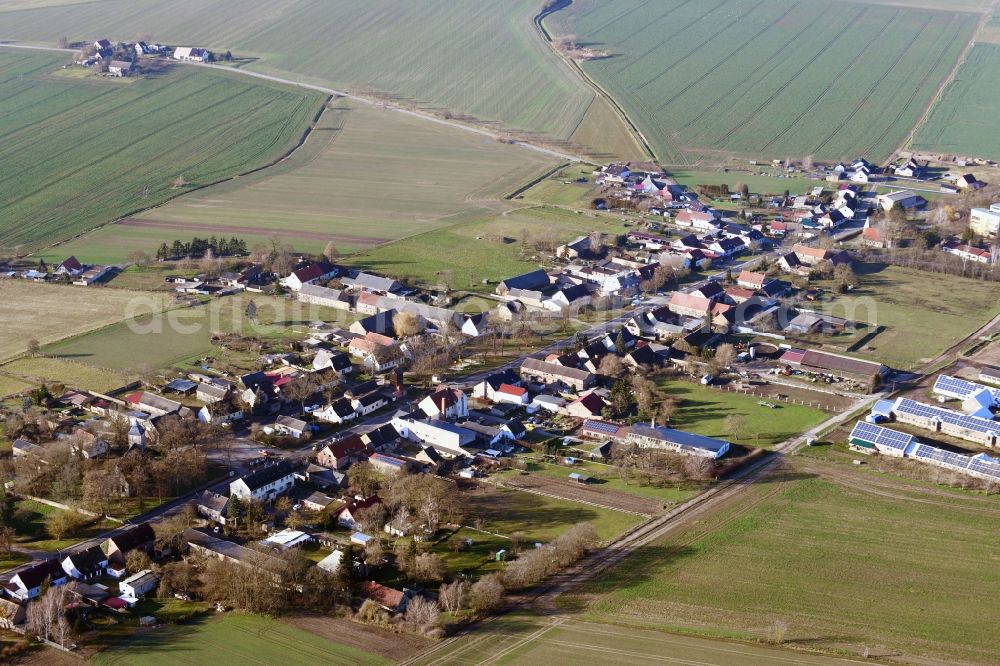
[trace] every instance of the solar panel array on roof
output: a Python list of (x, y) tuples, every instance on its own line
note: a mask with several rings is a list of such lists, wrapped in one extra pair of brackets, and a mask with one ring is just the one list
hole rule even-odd
[(588, 420), (584, 424), (584, 429), (590, 432), (595, 432), (605, 434), (609, 436), (617, 434), (621, 427), (615, 424), (602, 421)]
[(903, 452), (915, 439), (912, 435), (889, 429), (859, 420), (850, 436), (851, 439), (857, 439), (878, 446), (895, 449)]
[(895, 413), (915, 416), (938, 421), (956, 426), (972, 431), (1000, 437), (1000, 423), (975, 416), (969, 416), (951, 410), (922, 403), (901, 397), (897, 402), (894, 409)]
[(933, 389), (934, 393), (963, 400), (983, 389), (987, 389), (993, 394), (994, 402), (1000, 402), (1000, 389), (986, 386), (959, 378), (947, 375), (940, 375), (935, 382)]
[(972, 472), (979, 475), (1000, 479), (1000, 459), (995, 459), (985, 455), (969, 456), (940, 449), (926, 445), (920, 443), (912, 454), (914, 458), (958, 470)]

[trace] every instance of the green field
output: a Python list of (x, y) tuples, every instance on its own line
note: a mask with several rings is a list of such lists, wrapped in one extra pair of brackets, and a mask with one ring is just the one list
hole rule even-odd
[(570, 34), (611, 56), (583, 63), (584, 70), (617, 100), (652, 144), (659, 160), (674, 165), (725, 161), (730, 155), (838, 159), (861, 154), (876, 162), (886, 159), (914, 126), (972, 35), (978, 16), (862, 3), (831, 3), (818, 0), (727, 0), (709, 3), (673, 0), (659, 2), (579, 0), (546, 21), (551, 33)]
[(127, 84), (94, 76), (87, 79), (53, 76), (67, 60), (66, 56), (4, 50), (0, 54), (0, 161), (6, 166), (0, 181), (0, 246), (36, 248), (45, 243), (65, 239), (190, 190), (268, 164), (295, 146), (320, 108), (322, 95), (260, 84), (216, 72), (181, 67)]
[(33, 384), (58, 382), (70, 387), (104, 393), (126, 385), (136, 379), (135, 375), (117, 370), (110, 370), (68, 359), (44, 357), (24, 357), (0, 366), (0, 371), (16, 376)]
[(991, 583), (995, 557), (993, 530), (1000, 515), (999, 498), (943, 491), (931, 486), (906, 484), (869, 487), (870, 480), (847, 465), (797, 460), (758, 484), (728, 509), (647, 547), (622, 566), (581, 590), (592, 603), (585, 618), (629, 626), (750, 639), (766, 639), (778, 622), (788, 626), (783, 638), (790, 646), (833, 650), (858, 657), (867, 646), (874, 656), (895, 655), (905, 663), (935, 658), (940, 663), (996, 663), (996, 639), (981, 622), (1000, 604), (1000, 591)]
[(2, 280), (0, 287), (0, 361), (26, 351), (29, 339), (37, 339), (42, 345), (124, 320), (132, 307), (141, 308), (143, 312), (158, 311), (166, 304), (166, 295), (138, 291), (89, 288), (36, 283), (20, 280)]
[(913, 149), (1000, 159), (1000, 135), (997, 131), (996, 110), (1000, 95), (1000, 44), (977, 43), (958, 71), (956, 78), (946, 89), (925, 123), (920, 128), (913, 142)]
[[(605, 216), (582, 214), (560, 208), (530, 205), (504, 214), (487, 217), (418, 235), (356, 254), (345, 259), (346, 264), (371, 269), (387, 275), (412, 278), (423, 283), (440, 284), (442, 271), (454, 275), (454, 288), (492, 293), (498, 280), (539, 268), (541, 256), (530, 243), (526, 250), (520, 243), (526, 231), (531, 239), (545, 238), (558, 240), (556, 245), (596, 229), (609, 234), (623, 233), (624, 228), (619, 220)], [(489, 280), (494, 283), (483, 285), (483, 280)]]
[[(319, 319), (347, 327), (356, 319), (351, 313), (303, 304), (297, 301), (254, 294), (246, 294), (207, 301), (203, 306), (171, 310), (156, 316), (140, 316), (48, 346), (43, 349), (46, 355), (70, 359), (100, 368), (133, 372), (143, 367), (154, 370), (197, 359), (213, 351), (211, 340), (213, 333), (237, 333), (269, 339), (283, 338), (296, 330), (303, 334), (310, 323)], [(244, 315), (248, 300), (253, 300), (258, 307), (257, 322), (250, 322)]]
[(156, 630), (138, 634), (99, 653), (93, 660), (95, 664), (149, 666), (184, 664), (237, 664), (268, 666), (279, 663), (288, 666), (314, 666), (318, 664), (385, 664), (389, 662), (376, 655), (334, 642), (272, 619), (258, 616), (230, 613), (220, 617), (203, 618), (183, 625), (161, 627)]
[(661, 389), (679, 401), (678, 408), (670, 422), (671, 427), (707, 436), (733, 441), (732, 437), (726, 430), (725, 421), (728, 416), (737, 415), (744, 417), (746, 425), (746, 434), (735, 442), (749, 446), (771, 447), (794, 436), (823, 421), (829, 415), (817, 408), (772, 401), (777, 407), (773, 409), (759, 405), (760, 398), (705, 387), (691, 382), (667, 379), (659, 382)]
[[(54, 44), (60, 38), (93, 40), (98, 35), (121, 41), (149, 33), (155, 41), (173, 44), (198, 44), (245, 58), (249, 69), (366, 94), (385, 93), (399, 101), (468, 116), (560, 141), (572, 139), (588, 116), (590, 125), (608, 123), (607, 114), (589, 112), (596, 97), (571, 67), (559, 59), (541, 37), (531, 20), (541, 7), (539, 0), (510, 0), (506, 2), (451, 2), (447, 0), (414, 0), (404, 3), (388, 0), (359, 3), (348, 0), (244, 0), (236, 4), (225, 0), (183, 0), (167, 5), (156, 0), (94, 0), (75, 3), (71, 12), (59, 6), (6, 12), (0, 18), (0, 38)], [(589, 149), (603, 153), (610, 132), (582, 131), (581, 137), (598, 142)]]
[(858, 355), (878, 360), (898, 369), (912, 369), (947, 349), (989, 322), (1000, 310), (995, 287), (992, 283), (898, 267), (869, 264), (854, 266), (860, 280), (860, 288), (845, 296), (819, 302), (819, 308), (831, 314), (867, 324), (869, 328), (861, 331), (862, 336), (879, 325), (887, 328), (865, 342)]
[(105, 261), (123, 261), (131, 250), (140, 249), (153, 253), (162, 240), (212, 235), (241, 237), (250, 246), (277, 237), (299, 250), (320, 253), (331, 239), (341, 252), (355, 251), (453, 223), (460, 218), (510, 207), (499, 200), (537, 173), (551, 168), (551, 157), (401, 114), (362, 106), (349, 107), (341, 100), (323, 116), (306, 144), (287, 160), (271, 168), (197, 192), (141, 214), (138, 218), (107, 228), (58, 248), (58, 252), (73, 252), (83, 258)]

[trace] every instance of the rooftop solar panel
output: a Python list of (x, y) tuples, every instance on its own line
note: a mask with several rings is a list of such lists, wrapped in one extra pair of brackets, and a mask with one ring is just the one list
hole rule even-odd
[(599, 432), (604, 434), (613, 435), (619, 431), (620, 426), (610, 423), (599, 421), (587, 421), (584, 426), (586, 430), (593, 432)]
[(877, 425), (861, 421), (857, 423), (851, 434), (851, 439), (858, 439), (875, 445), (904, 451), (915, 439), (912, 435), (882, 427)]
[(898, 414), (906, 414), (931, 419), (950, 424), (975, 432), (1000, 436), (1000, 423), (978, 417), (965, 415), (951, 410), (922, 403), (904, 398), (899, 398), (894, 411)]
[(995, 402), (1000, 402), (1000, 389), (989, 387), (962, 379), (946, 375), (940, 375), (936, 381), (933, 390), (935, 393), (947, 396), (951, 396), (962, 400), (983, 389), (989, 390), (993, 395)]

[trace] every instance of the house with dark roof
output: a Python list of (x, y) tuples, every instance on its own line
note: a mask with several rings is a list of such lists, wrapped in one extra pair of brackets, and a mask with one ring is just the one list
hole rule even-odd
[(334, 401), (320, 409), (313, 412), (313, 414), (318, 420), (330, 423), (339, 424), (354, 420), (358, 415), (350, 400), (346, 398), (341, 398)]
[(513, 289), (528, 290), (543, 290), (550, 286), (551, 282), (547, 273), (542, 268), (528, 273), (502, 280), (496, 288), (496, 293), (501, 296), (507, 296)]
[(494, 400), (494, 393), (503, 385), (520, 386), (520, 379), (516, 372), (509, 369), (501, 372), (496, 372), (489, 375), (472, 389), (472, 397), (490, 400)]
[(333, 514), (340, 526), (350, 529), (355, 529), (357, 525), (357, 513), (363, 510), (382, 503), (380, 498), (376, 495), (360, 500), (354, 500), (350, 501)]
[(230, 496), (239, 498), (243, 500), (270, 501), (275, 499), (289, 490), (294, 486), (294, 473), (290, 464), (283, 460), (278, 462), (262, 466), (248, 474), (230, 483)]
[(331, 279), (338, 274), (338, 269), (330, 263), (325, 261), (311, 263), (294, 271), (289, 275), (280, 281), (283, 286), (294, 291), (299, 291), (303, 285), (316, 283)]
[(597, 382), (594, 375), (587, 371), (555, 364), (532, 358), (527, 358), (522, 363), (520, 371), (522, 379), (547, 385), (563, 385), (581, 391), (591, 387)]
[(85, 268), (75, 256), (70, 256), (58, 265), (54, 271), (56, 275), (64, 275), (75, 276), (83, 273)]
[(623, 439), (626, 443), (635, 445), (641, 448), (658, 449), (671, 451), (683, 454), (717, 459), (723, 457), (730, 449), (730, 442), (663, 427), (652, 426), (648, 424), (637, 424), (629, 428)]
[(127, 554), (133, 550), (142, 550), (148, 552), (152, 547), (155, 540), (155, 533), (150, 523), (145, 522), (129, 528), (117, 535), (108, 539), (104, 544), (104, 551), (107, 555), (109, 564), (124, 566)]
[(5, 592), (12, 598), (20, 602), (24, 602), (39, 596), (42, 586), (47, 583), (54, 586), (64, 584), (67, 580), (67, 576), (58, 559), (48, 559), (37, 562), (13, 575), (4, 588)]
[(317, 455), (317, 463), (327, 468), (338, 470), (347, 468), (352, 464), (366, 458), (368, 453), (368, 448), (359, 435), (355, 434), (328, 444), (321, 449)]
[(397, 280), (380, 276), (373, 274), (362, 272), (352, 278), (343, 278), (343, 285), (362, 291), (374, 293), (388, 294), (402, 291), (403, 287)]
[(419, 408), (428, 418), (459, 418), (468, 416), (468, 404), (467, 397), (461, 389), (443, 386), (417, 403)]
[(69, 577), (78, 580), (85, 580), (97, 577), (103, 574), (108, 564), (108, 558), (100, 547), (95, 545), (85, 550), (67, 555), (61, 562), (62, 568)]
[(200, 516), (210, 521), (223, 525), (227, 524), (227, 517), (229, 498), (223, 495), (208, 490), (204, 490), (193, 502), (195, 507)]
[(279, 415), (274, 424), (275, 431), (282, 435), (298, 439), (302, 437), (305, 433), (309, 431), (309, 426), (305, 421), (286, 415)]
[(583, 419), (588, 419), (599, 418), (608, 405), (598, 394), (592, 392), (584, 395), (568, 405), (565, 409), (566, 413), (572, 416)]

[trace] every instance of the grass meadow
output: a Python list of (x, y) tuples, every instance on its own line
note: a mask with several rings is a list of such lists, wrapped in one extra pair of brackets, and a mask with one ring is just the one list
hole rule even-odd
[(0, 180), (0, 246), (36, 248), (57, 240), (63, 240), (188, 191), (266, 165), (295, 146), (322, 104), (322, 95), (241, 80), (223, 73), (179, 67), (126, 84), (94, 76), (84, 79), (55, 76), (66, 56), (5, 50), (0, 55), (0, 161), (6, 166)]
[(732, 154), (779, 158), (813, 156), (827, 161), (861, 154), (877, 162), (886, 159), (905, 138), (960, 55), (977, 22), (977, 15), (862, 3), (837, 4), (813, 0), (790, 3), (783, 0), (735, 0), (707, 3), (672, 0), (661, 2), (580, 0), (546, 20), (551, 33), (575, 35), (582, 42), (609, 53), (610, 57), (583, 63), (583, 69), (618, 101), (649, 140), (661, 161), (674, 165), (721, 161)]
[[(556, 56), (542, 38), (531, 21), (542, 5), (536, 0), (479, 3), (442, 0), (375, 0), (364, 3), (342, 0), (246, 0), (236, 3), (219, 0), (181, 0), (168, 4), (152, 0), (114, 0), (78, 3), (71, 12), (57, 6), (5, 11), (0, 19), (0, 38), (55, 44), (60, 37), (90, 40), (97, 34), (124, 41), (148, 32), (157, 41), (173, 44), (197, 44), (221, 51), (232, 50), (249, 69), (371, 95), (384, 93), (398, 100), (506, 126), (560, 142), (572, 138), (588, 116), (599, 125), (618, 122), (606, 113), (591, 110), (596, 96), (569, 65)], [(592, 134), (585, 130), (583, 134), (604, 145), (608, 132)]]
[(726, 430), (725, 421), (728, 416), (737, 415), (745, 419), (745, 432), (735, 443), (751, 446), (771, 447), (794, 436), (823, 421), (828, 415), (820, 408), (770, 401), (778, 407), (772, 409), (758, 404), (760, 398), (708, 388), (692, 382), (668, 379), (660, 379), (659, 384), (661, 389), (678, 401), (678, 407), (669, 425), (674, 428), (712, 437), (733, 441), (733, 436)]
[[(455, 288), (481, 292), (493, 292), (497, 280), (536, 269), (540, 262), (539, 253), (533, 249), (534, 241), (540, 239), (560, 243), (597, 229), (609, 234), (622, 233), (624, 229), (619, 220), (605, 216), (584, 214), (549, 206), (527, 205), (502, 214), (488, 216), (410, 237), (397, 242), (363, 251), (344, 259), (345, 263), (399, 277), (410, 277), (422, 283), (438, 285), (451, 274)], [(522, 243), (526, 233), (529, 241), (527, 247)]]
[(136, 374), (131, 374), (121, 369), (112, 370), (65, 358), (39, 357), (23, 357), (0, 366), (0, 372), (8, 373), (34, 385), (58, 383), (71, 387), (104, 393), (126, 385), (138, 378)]
[(147, 309), (160, 310), (166, 305), (166, 295), (134, 291), (62, 286), (15, 280), (2, 280), (0, 284), (0, 310), (4, 314), (0, 319), (0, 361), (25, 352), (30, 339), (37, 339), (42, 345), (118, 322), (124, 320), (128, 315), (130, 305), (140, 301)]
[[(1000, 43), (977, 43), (959, 70), (955, 80), (950, 83), (925, 123), (919, 130), (913, 142), (913, 149), (1000, 159), (1000, 136), (995, 128), (996, 108), (1000, 98)], [(992, 28), (1000, 41), (1000, 26)]]
[(944, 662), (992, 663), (997, 655), (994, 637), (984, 629), (983, 621), (1000, 602), (996, 586), (990, 584), (995, 558), (992, 529), (1000, 515), (998, 498), (950, 493), (943, 496), (930, 486), (907, 486), (901, 490), (869, 492), (864, 475), (847, 466), (797, 460), (755, 486), (737, 502), (685, 530), (646, 547), (619, 568), (580, 589), (590, 609), (578, 606), (586, 619), (628, 626), (756, 640), (773, 638), (776, 626), (785, 625), (782, 638), (788, 645), (859, 655), (868, 646), (874, 656), (893, 654), (910, 661), (928, 658)]
[(104, 666), (151, 666), (183, 664), (238, 664), (266, 666), (279, 663), (289, 666), (312, 666), (316, 664), (351, 665), (376, 665), (390, 663), (379, 656), (337, 643), (270, 618), (244, 614), (230, 613), (219, 617), (201, 617), (184, 624), (161, 627), (156, 630), (137, 634), (111, 646), (94, 657), (92, 662)]
[(913, 369), (953, 345), (985, 324), (1000, 311), (1000, 305), (996, 298), (996, 288), (992, 283), (941, 274), (928, 274), (915, 269), (869, 264), (854, 266), (860, 281), (860, 287), (847, 296), (821, 301), (819, 308), (831, 314), (867, 324), (871, 328), (882, 325), (886, 329), (866, 341), (856, 353), (899, 369)]
[[(310, 323), (319, 319), (347, 327), (356, 319), (351, 313), (308, 305), (282, 298), (255, 294), (242, 294), (224, 298), (208, 300), (198, 307), (174, 309), (157, 315), (142, 315), (44, 347), (43, 352), (50, 357), (69, 359), (89, 365), (121, 371), (135, 371), (142, 368), (156, 370), (194, 361), (214, 351), (211, 340), (214, 333), (236, 333), (268, 339), (282, 338), (295, 331), (304, 333)], [(258, 310), (256, 322), (249, 321), (244, 314), (249, 300), (256, 302)]]

